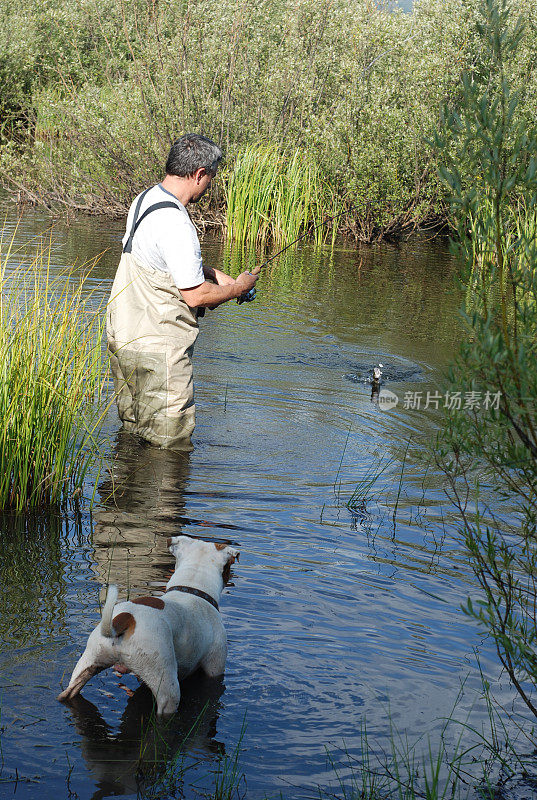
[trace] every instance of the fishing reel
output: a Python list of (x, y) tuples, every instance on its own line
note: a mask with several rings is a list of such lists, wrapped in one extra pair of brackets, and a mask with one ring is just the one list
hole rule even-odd
[(256, 290), (254, 286), (252, 289), (237, 298), (237, 304), (241, 304), (245, 302), (250, 302), (254, 300), (256, 296)]

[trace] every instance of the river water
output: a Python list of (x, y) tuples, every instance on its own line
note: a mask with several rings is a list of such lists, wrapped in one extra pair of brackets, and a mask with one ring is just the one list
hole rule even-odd
[[(458, 698), (456, 715), (478, 727), (485, 719), (475, 652), (501, 700), (509, 696), (499, 682), (494, 649), (458, 607), (475, 588), (458, 540), (458, 520), (444, 492), (442, 478), (423, 458), (437, 425), (435, 408), (422, 409), (427, 392), (435, 393), (461, 334), (456, 268), (445, 243), (421, 236), (397, 246), (387, 244), (359, 251), (343, 244), (320, 252), (304, 246), (263, 274), (255, 303), (224, 306), (203, 318), (195, 355), (197, 422), (193, 452), (185, 455), (158, 450), (122, 433), (113, 407), (108, 414), (102, 438), (109, 470), (88, 480), (87, 495), (98, 485), (93, 511), (3, 519), (0, 541), (1, 796), (18, 798), (193, 797), (201, 795), (238, 760), (239, 796), (301, 798), (350, 784), (364, 743), (360, 732), (365, 719), (372, 750), (390, 749), (390, 727), (415, 740), (429, 730), (434, 739)], [(227, 670), (221, 681), (192, 678), (184, 685), (180, 712), (166, 725), (151, 722), (151, 696), (131, 674), (119, 679), (109, 669), (89, 683), (72, 709), (55, 702), (99, 617), (99, 599), (108, 580), (119, 583), (120, 596), (160, 593), (173, 566), (165, 538), (181, 533), (234, 542), (242, 554), (220, 604), (229, 639)], [(96, 303), (108, 294), (120, 250), (121, 225), (93, 218), (57, 223), (47, 235), (50, 219), (39, 211), (26, 211), (14, 236), (27, 252), (41, 236), (50, 236), (52, 270), (102, 255), (90, 274)], [(372, 399), (368, 375), (379, 360), (384, 366), (387, 388), (400, 398), (396, 408), (384, 411)], [(226, 268), (231, 262), (220, 242), (206, 238), (202, 246), (206, 263)], [(384, 468), (362, 504), (347, 508), (354, 490)], [(4, 203), (4, 240), (15, 230), (16, 210)]]

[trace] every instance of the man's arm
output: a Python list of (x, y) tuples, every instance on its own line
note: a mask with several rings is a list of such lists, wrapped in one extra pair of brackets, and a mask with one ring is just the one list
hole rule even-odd
[[(235, 280), (231, 279), (232, 282), (221, 285), (215, 284), (209, 281), (205, 281), (197, 286), (192, 288), (180, 290), (185, 301), (189, 307), (206, 307), (215, 306), (227, 301), (237, 298), (254, 287), (259, 275), (253, 275), (248, 272), (244, 272)], [(215, 273), (220, 271), (215, 270)]]
[(223, 272), (215, 268), (207, 267), (204, 264), (203, 270), (206, 280), (211, 281), (218, 285), (222, 286), (234, 284), (235, 280), (230, 276)]

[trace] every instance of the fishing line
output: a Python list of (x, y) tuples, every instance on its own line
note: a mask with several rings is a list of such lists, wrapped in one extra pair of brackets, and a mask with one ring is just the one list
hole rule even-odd
[[(268, 259), (262, 264), (255, 267), (249, 274), (255, 275), (259, 274), (262, 269), (287, 250), (322, 226), (331, 222), (341, 216), (357, 208), (358, 204), (352, 206), (341, 211), (334, 215), (323, 220), (312, 227), (311, 226), (298, 237)], [(250, 302), (255, 299), (256, 292), (255, 287), (237, 299), (237, 303)]]
[(262, 264), (254, 268), (251, 273), (253, 275), (257, 274), (272, 261), (288, 249), (316, 230), (324, 225), (353, 210), (358, 207), (358, 203), (341, 211), (334, 215), (323, 220), (314, 226), (309, 228), (298, 237), (268, 259)]

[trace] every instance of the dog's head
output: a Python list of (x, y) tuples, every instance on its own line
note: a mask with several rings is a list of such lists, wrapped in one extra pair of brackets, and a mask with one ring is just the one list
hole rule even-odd
[(222, 542), (209, 542), (199, 539), (183, 535), (169, 538), (167, 542), (169, 551), (175, 556), (177, 565), (184, 560), (210, 562), (214, 564), (221, 574), (225, 585), (229, 581), (231, 565), (239, 559), (240, 552), (235, 548)]

